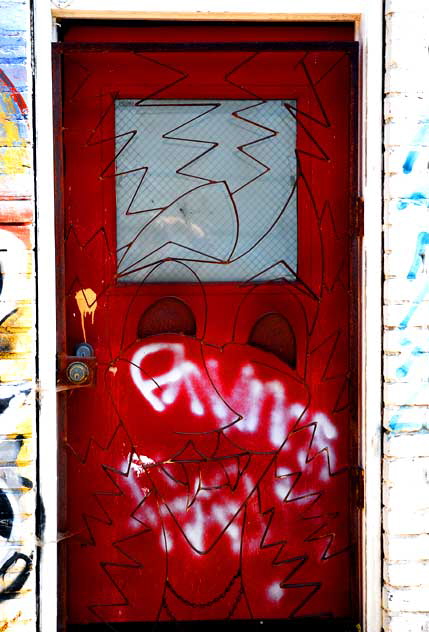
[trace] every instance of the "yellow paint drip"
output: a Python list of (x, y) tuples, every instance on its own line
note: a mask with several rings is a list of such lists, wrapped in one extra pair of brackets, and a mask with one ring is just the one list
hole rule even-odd
[(85, 320), (86, 316), (91, 315), (91, 324), (95, 324), (94, 323), (95, 312), (97, 308), (97, 304), (96, 295), (94, 291), (90, 288), (87, 288), (76, 292), (75, 297), (81, 317), (81, 322), (83, 334), (84, 341), (86, 342)]

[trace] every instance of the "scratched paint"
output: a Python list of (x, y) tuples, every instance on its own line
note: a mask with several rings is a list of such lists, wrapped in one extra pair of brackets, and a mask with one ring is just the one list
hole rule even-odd
[(94, 324), (95, 312), (97, 308), (97, 298), (95, 292), (90, 288), (85, 288), (87, 289), (80, 290), (76, 292), (75, 297), (80, 314), (81, 318), (81, 324), (84, 341), (86, 342), (87, 338), (86, 337), (85, 320), (88, 315), (91, 319), (91, 324)]

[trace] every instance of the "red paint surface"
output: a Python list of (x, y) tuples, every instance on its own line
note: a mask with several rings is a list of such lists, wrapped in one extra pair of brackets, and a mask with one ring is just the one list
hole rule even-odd
[(156, 21), (141, 23), (137, 26), (133, 23), (121, 21), (105, 23), (99, 22), (95, 25), (90, 21), (76, 21), (68, 20), (62, 25), (64, 41), (69, 42), (190, 42), (251, 41), (353, 41), (355, 26), (353, 22), (332, 24), (324, 23), (289, 23), (269, 22), (259, 23), (230, 21), (223, 22), (221, 29), (216, 21), (181, 22), (183, 21), (164, 22)]
[[(98, 294), (94, 324), (87, 318), (84, 325), (99, 362), (97, 386), (68, 393), (67, 433), (63, 440), (68, 454), (68, 533), (76, 534), (68, 542), (68, 609), (71, 622), (273, 618), (328, 615), (342, 618), (352, 614), (352, 552), (350, 503), (351, 421), (355, 416), (350, 401), (352, 362), (350, 351), (350, 105), (350, 60), (344, 52), (295, 52), (261, 53), (251, 59), (249, 53), (75, 53), (65, 56), (65, 86), (64, 99), (66, 292), (68, 353), (82, 338), (81, 319), (75, 299), (76, 292), (89, 287)], [(116, 281), (114, 149), (113, 96), (143, 98), (156, 92), (159, 98), (244, 98), (251, 92), (261, 98), (297, 99), (298, 222), (299, 244), (297, 281), (262, 284), (120, 284)], [(144, 311), (162, 296), (175, 296), (191, 308), (197, 324), (196, 337), (167, 333), (137, 340), (138, 323)], [(251, 330), (260, 317), (272, 311), (286, 316), (295, 333), (298, 363), (294, 371), (272, 353), (248, 345)], [(234, 67), (234, 82), (224, 80)], [(184, 79), (173, 84), (179, 70)]]

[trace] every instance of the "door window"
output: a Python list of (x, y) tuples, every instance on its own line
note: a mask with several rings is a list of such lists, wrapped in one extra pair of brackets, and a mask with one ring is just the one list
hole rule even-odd
[[(148, 100), (119, 100), (115, 101), (117, 245), (119, 279), (129, 282), (141, 282), (150, 269), (167, 256), (192, 262), (192, 267), (202, 282), (244, 281), (256, 274), (260, 281), (276, 278), (271, 266), (285, 258), (292, 269), (296, 269), (297, 254), (296, 184), (297, 180), (295, 103), (279, 100)], [(180, 281), (180, 269), (172, 276), (172, 269), (163, 268), (156, 276), (157, 282)]]

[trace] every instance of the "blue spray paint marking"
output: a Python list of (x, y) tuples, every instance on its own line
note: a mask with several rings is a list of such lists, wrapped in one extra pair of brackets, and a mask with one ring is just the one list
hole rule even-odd
[(399, 432), (403, 431), (414, 432), (412, 431), (424, 432), (428, 432), (427, 424), (424, 423), (423, 419), (415, 418), (413, 420), (407, 419), (407, 413), (414, 412), (414, 403), (421, 392), (428, 389), (428, 383), (422, 385), (410, 396), (405, 404), (400, 406), (398, 410), (391, 418), (388, 425), (390, 430), (394, 432)]
[[(397, 368), (396, 373), (397, 378), (403, 378), (407, 376), (411, 366), (412, 362), (412, 358), (408, 359), (404, 364)], [(429, 353), (424, 351), (421, 347), (417, 346), (411, 351), (411, 356), (419, 356)]]
[(408, 374), (410, 366), (410, 361), (408, 361), (401, 366), (397, 368), (396, 372), (396, 376), (399, 378), (403, 378), (404, 377)]
[(415, 192), (406, 197), (402, 197), (398, 202), (397, 205), (398, 210), (402, 210), (406, 209), (409, 205), (418, 206), (424, 206), (429, 207), (429, 199), (424, 193), (420, 192)]
[[(426, 248), (429, 244), (429, 233), (425, 232), (421, 232), (418, 234), (413, 262), (407, 275), (407, 280), (414, 280), (421, 265), (423, 264), (426, 250)], [(399, 325), (399, 329), (402, 330), (406, 329), (411, 318), (425, 297), (429, 290), (429, 282), (427, 279), (424, 285), (416, 299), (414, 300), (412, 305), (405, 317)]]
[[(404, 405), (400, 406), (396, 414), (392, 415), (388, 426), (392, 432), (411, 431), (425, 431), (426, 429), (420, 420), (407, 417), (407, 412), (411, 413), (413, 405), (423, 390), (428, 390), (429, 383), (425, 383), (418, 388), (407, 401)], [(410, 174), (413, 170), (422, 146), (429, 145), (429, 119), (421, 122), (402, 167), (404, 175)], [(415, 280), (418, 274), (426, 271), (426, 250), (429, 245), (429, 232), (424, 231), (418, 234), (412, 263), (407, 275), (409, 281)], [(414, 344), (411, 336), (404, 335), (400, 343), (403, 348), (408, 348), (408, 358), (396, 370), (396, 376), (400, 379), (407, 376), (416, 357), (429, 354), (419, 346)], [(403, 210), (410, 206), (415, 206), (429, 209), (429, 190), (424, 186), (422, 190), (402, 196), (397, 203), (397, 209)], [(399, 324), (398, 329), (404, 331), (408, 326), (411, 319), (429, 292), (429, 281), (427, 277), (424, 283), (417, 296), (413, 301), (404, 318)]]
[(389, 429), (393, 432), (410, 431), (422, 431), (422, 424), (418, 422), (401, 421), (401, 418), (405, 411), (409, 409), (410, 405), (405, 405), (400, 407), (399, 411), (391, 417), (389, 424)]
[(406, 315), (399, 325), (398, 328), (402, 330), (406, 329), (408, 325), (411, 318), (429, 291), (429, 281), (427, 281), (417, 297), (413, 302), (411, 307)]
[[(429, 135), (429, 120), (424, 120), (420, 125), (413, 141), (411, 145), (412, 147), (408, 153), (402, 167), (404, 175), (408, 175), (412, 172), (416, 161), (418, 159), (421, 147), (428, 141)], [(412, 192), (409, 196), (404, 196), (398, 201), (397, 206), (398, 210), (403, 210), (410, 205), (417, 206), (421, 206), (429, 208), (429, 202), (428, 195), (420, 191)]]
[(426, 248), (429, 244), (429, 232), (420, 232), (417, 237), (416, 247), (413, 261), (410, 269), (407, 275), (407, 279), (411, 280), (416, 278), (417, 273), (420, 267), (424, 264)]
[[(419, 154), (419, 149), (413, 149), (409, 151), (409, 152), (403, 165), (403, 173), (408, 175), (412, 171)], [(420, 147), (425, 141), (429, 131), (429, 121), (425, 121), (423, 125), (420, 126), (412, 144), (413, 147)]]
[[(425, 232), (419, 232), (417, 239), (415, 253), (411, 267), (407, 275), (408, 280), (415, 280), (419, 269), (423, 265), (426, 252), (426, 248), (429, 244), (429, 233)], [(426, 281), (422, 289), (404, 318), (399, 325), (399, 330), (404, 330), (408, 325), (411, 318), (429, 291), (429, 281)], [(407, 377), (414, 357), (421, 355), (425, 353), (420, 346), (416, 346), (412, 349), (410, 358), (396, 370), (396, 377), (401, 378)], [(401, 346), (408, 346), (412, 344), (410, 339), (404, 337), (401, 341)]]
[(406, 159), (403, 165), (403, 173), (406, 174), (410, 174), (412, 170), (415, 162), (419, 154), (420, 153), (416, 150), (411, 150), (408, 154)]

